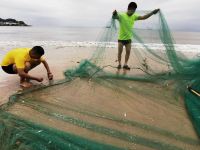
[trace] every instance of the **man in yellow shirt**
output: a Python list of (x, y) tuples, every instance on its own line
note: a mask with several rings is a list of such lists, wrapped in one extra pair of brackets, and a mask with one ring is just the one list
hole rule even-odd
[(132, 31), (134, 24), (135, 21), (140, 20), (144, 20), (150, 17), (154, 14), (156, 14), (159, 10), (160, 9), (156, 9), (150, 13), (143, 16), (139, 16), (139, 15), (135, 13), (137, 6), (138, 5), (134, 2), (130, 2), (132, 3), (129, 3), (127, 12), (123, 13), (119, 13), (115, 10), (113, 13), (113, 19), (117, 19), (119, 21), (120, 27), (118, 39), (118, 60), (119, 64), (117, 68), (120, 69), (121, 69), (121, 57), (123, 49), (123, 47), (124, 45), (126, 49), (125, 62), (123, 68), (129, 70), (130, 70), (130, 68), (127, 64), (130, 55), (131, 47), (131, 43), (133, 35), (133, 31)]
[(35, 80), (42, 83), (43, 79), (42, 77), (35, 77), (28, 74), (29, 71), (37, 66), (42, 62), (47, 71), (47, 75), (50, 81), (51, 80), (53, 79), (53, 76), (51, 72), (48, 64), (44, 58), (43, 56), (45, 52), (44, 53), (44, 49), (40, 46), (35, 46), (31, 49), (32, 48), (17, 48), (10, 51), (6, 54), (2, 61), (1, 66), (4, 71), (5, 72), (9, 74), (18, 74), (20, 77), (20, 85), (23, 87), (30, 87), (31, 85), (29, 81), (31, 80)]

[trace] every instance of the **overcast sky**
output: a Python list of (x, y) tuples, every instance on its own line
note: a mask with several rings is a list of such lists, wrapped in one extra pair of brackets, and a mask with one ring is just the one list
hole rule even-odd
[[(125, 11), (129, 2), (132, 0), (0, 0), (0, 18), (14, 18), (18, 20), (22, 20), (29, 24), (36, 26), (105, 26), (106, 22), (110, 19), (112, 11), (116, 9), (120, 11)], [(160, 8), (163, 12), (169, 24), (171, 29), (177, 30), (194, 31), (200, 31), (200, 10), (199, 8), (200, 4), (200, 0), (135, 0), (138, 5), (138, 10), (152, 10), (156, 8)]]

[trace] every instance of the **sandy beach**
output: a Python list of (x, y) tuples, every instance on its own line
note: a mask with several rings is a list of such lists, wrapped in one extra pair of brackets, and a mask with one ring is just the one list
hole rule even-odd
[[(65, 47), (60, 47), (57, 46), (53, 47), (44, 47), (44, 48), (46, 52), (45, 57), (49, 64), (52, 72), (54, 76), (54, 81), (60, 80), (64, 78), (63, 72), (68, 68), (70, 68), (78, 65), (78, 61), (79, 62), (83, 59), (89, 58), (91, 54), (91, 51), (95, 50), (92, 48), (85, 48)], [(12, 75), (6, 74), (1, 68), (0, 71), (0, 79), (1, 77), (0, 84), (0, 104), (2, 104), (8, 101), (10, 95), (14, 94), (18, 91), (22, 90), (19, 85), (19, 77), (16, 75)], [(31, 71), (30, 74), (37, 76), (43, 77), (44, 79), (43, 84), (48, 84), (48, 81), (45, 68), (41, 63), (39, 66)], [(15, 47), (10, 47), (8, 45), (8, 50), (13, 48)], [(33, 81), (33, 83), (39, 84), (41, 83), (37, 83)]]
[[(135, 91), (127, 91), (118, 85), (113, 89), (94, 82), (89, 83), (89, 82), (81, 79), (77, 79), (70, 84), (63, 87), (63, 86), (52, 87), (49, 93), (59, 95), (59, 98), (49, 97), (47, 98), (43, 92), (44, 91), (38, 92), (38, 99), (41, 99), (41, 107), (45, 102), (49, 109), (55, 109), (51, 106), (55, 105), (57, 109), (54, 111), (87, 121), (109, 128), (140, 136), (149, 137), (184, 148), (194, 150), (198, 149), (199, 145), (194, 145), (177, 140), (175, 135), (173, 138), (162, 136), (158, 133), (150, 132), (149, 133), (140, 128), (120, 123), (116, 121), (103, 118), (98, 119), (93, 116), (86, 116), (81, 113), (67, 109), (77, 109), (96, 114), (103, 112), (106, 114), (110, 114), (128, 120), (133, 120), (154, 127), (165, 130), (178, 135), (197, 141), (198, 139), (185, 109), (183, 99), (179, 98), (179, 101), (171, 101), (172, 96), (170, 92), (166, 91), (167, 88), (163, 90), (160, 86), (155, 86), (151, 84), (145, 84), (138, 82), (132, 82), (126, 81), (125, 83), (130, 85)], [(121, 147), (125, 147), (131, 149), (149, 149), (139, 144), (132, 144), (125, 140), (94, 132), (89, 129), (82, 128), (73, 125), (73, 123), (55, 120), (31, 108), (20, 104), (17, 104), (8, 110), (11, 113), (26, 119), (45, 125), (49, 127), (58, 128), (63, 131), (69, 132), (86, 138)], [(49, 64), (55, 80), (55, 82), (64, 78), (63, 72), (64, 70), (78, 66), (81, 60), (90, 58), (96, 48), (92, 47), (63, 47), (59, 46), (51, 47), (43, 46), (46, 51), (45, 57)], [(15, 75), (6, 75), (1, 69), (0, 94), (0, 104), (7, 103), (9, 96), (22, 89), (19, 86), (19, 77)], [(106, 60), (101, 63), (102, 66), (107, 65), (117, 66), (117, 62), (115, 62), (117, 54), (116, 48), (108, 48), (106, 55), (102, 56)], [(40, 66), (32, 70), (30, 74), (43, 77), (45, 78), (44, 84), (48, 85), (48, 81), (46, 76), (46, 72), (41, 64)], [(135, 67), (139, 65), (135, 57), (131, 57), (129, 62), (131, 67)], [(125, 73), (128, 75), (135, 75), (143, 73), (139, 70), (134, 70), (134, 69)], [(163, 66), (149, 61), (149, 63), (156, 68), (162, 68), (163, 70), (167, 70), (167, 66)], [(114, 68), (105, 68), (105, 70), (114, 73), (124, 74), (123, 70), (119, 72)], [(152, 88), (156, 90), (152, 93), (141, 92)], [(193, 57), (197, 54), (188, 53), (187, 56)], [(25, 97), (31, 97), (31, 93)], [(32, 114), (39, 117), (32, 117)], [(161, 93), (165, 93), (163, 98)], [(158, 95), (157, 99), (154, 95)], [(124, 52), (123, 54), (123, 61), (124, 59)]]
[[(92, 54), (96, 49), (95, 47), (76, 47), (54, 46), (44, 46), (45, 52), (45, 57), (49, 64), (52, 72), (54, 76), (54, 81), (60, 80), (64, 78), (63, 72), (67, 69), (74, 68), (72, 67), (78, 66), (80, 61), (86, 59), (91, 58)], [(6, 102), (8, 101), (10, 95), (14, 94), (18, 91), (22, 90), (19, 85), (19, 77), (16, 75), (12, 75), (6, 74), (1, 68), (0, 70), (0, 79), (1, 77), (0, 84), (0, 103), (1, 105)], [(102, 67), (104, 65), (108, 65), (117, 66), (117, 48), (110, 48), (107, 53), (106, 56), (102, 56), (107, 60), (101, 63)], [(39, 66), (30, 71), (30, 74), (37, 76), (40, 76), (44, 78), (43, 84), (48, 84), (48, 82), (45, 68), (41, 63)], [(139, 63), (136, 61), (134, 61), (138, 59), (134, 56), (129, 59), (131, 60), (129, 61), (132, 67), (138, 67)], [(7, 51), (20, 46), (11, 46), (7, 45), (5, 46), (1, 46), (0, 49), (6, 51)], [(113, 72), (117, 72), (116, 69), (110, 68), (105, 68), (105, 70)], [(137, 71), (133, 71), (127, 73), (132, 74), (136, 75)], [(191, 57), (195, 56), (195, 53), (187, 53), (192, 56)], [(4, 55), (2, 54), (1, 56), (0, 54), (0, 59), (1, 61)], [(125, 50), (123, 54), (122, 60), (124, 60)], [(39, 84), (41, 83), (37, 83), (33, 81), (33, 83)], [(28, 47), (26, 45), (22, 47)], [(112, 59), (108, 58), (111, 57)], [(6, 52), (3, 53), (5, 54)]]

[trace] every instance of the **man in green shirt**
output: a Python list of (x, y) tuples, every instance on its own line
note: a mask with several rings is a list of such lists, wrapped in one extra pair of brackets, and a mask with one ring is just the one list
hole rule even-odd
[(156, 14), (159, 10), (160, 9), (156, 9), (148, 14), (147, 14), (143, 16), (139, 16), (139, 15), (135, 13), (137, 6), (138, 5), (134, 2), (130, 2), (132, 3), (129, 3), (127, 12), (123, 13), (119, 13), (115, 10), (113, 13), (113, 19), (117, 19), (119, 22), (120, 26), (118, 38), (118, 60), (119, 64), (117, 68), (120, 69), (121, 69), (121, 57), (123, 49), (123, 47), (124, 45), (126, 49), (125, 62), (123, 68), (129, 70), (130, 70), (130, 68), (127, 64), (130, 55), (131, 47), (131, 42), (133, 35), (132, 36), (132, 31), (134, 24), (135, 21), (140, 20), (144, 20), (150, 17), (154, 14)]

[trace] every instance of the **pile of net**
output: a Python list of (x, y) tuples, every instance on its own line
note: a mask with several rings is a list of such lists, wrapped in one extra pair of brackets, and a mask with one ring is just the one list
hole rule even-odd
[(135, 29), (133, 29), (133, 38), (132, 49), (129, 64), (132, 67), (130, 71), (120, 69), (116, 69), (117, 64), (114, 59), (117, 57), (117, 47), (112, 49), (112, 45), (117, 41), (117, 35), (119, 27), (118, 21), (111, 19), (108, 24), (104, 29), (99, 40), (99, 44), (90, 59), (84, 60), (77, 66), (64, 72), (65, 79), (55, 84), (25, 91), (11, 96), (8, 103), (1, 106), (0, 117), (0, 149), (5, 150), (55, 150), (78, 149), (110, 150), (115, 149), (141, 149), (177, 150), (186, 149), (195, 150), (200, 149), (199, 137), (200, 135), (200, 97), (192, 91), (200, 91), (200, 59), (190, 54), (176, 51), (176, 45), (162, 12), (145, 21), (139, 21), (135, 23)]

